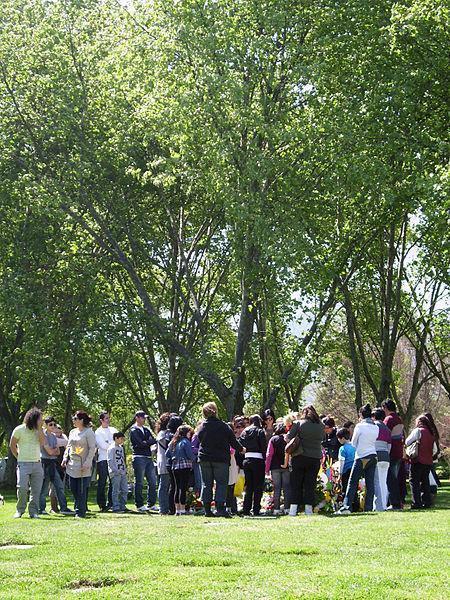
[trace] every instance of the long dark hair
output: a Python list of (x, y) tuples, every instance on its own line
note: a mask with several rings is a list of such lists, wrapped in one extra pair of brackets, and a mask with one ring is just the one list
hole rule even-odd
[(170, 442), (170, 444), (171, 448), (175, 448), (179, 440), (183, 438), (187, 438), (188, 434), (192, 432), (192, 428), (188, 425), (182, 425), (177, 428), (177, 429), (175, 434)]
[(251, 423), (249, 424), (261, 429), (263, 428), (263, 423), (261, 417), (257, 414), (253, 414), (255, 415), (250, 416), (249, 421)]
[(170, 413), (166, 412), (161, 414), (156, 422), (155, 427), (155, 432), (158, 433), (167, 429), (167, 426), (169, 421), (171, 417)]
[(321, 421), (318, 414), (316, 410), (313, 405), (308, 405), (302, 409), (301, 415), (301, 419), (308, 420), (314, 423), (321, 423)]
[(37, 430), (37, 424), (42, 414), (41, 410), (36, 407), (33, 407), (26, 412), (24, 419), (24, 423), (29, 430)]
[(417, 418), (416, 422), (416, 426), (419, 427), (426, 428), (433, 436), (434, 438), (434, 429), (431, 424), (429, 420), (425, 414), (422, 414)]
[(427, 418), (430, 425), (432, 429), (432, 432), (435, 437), (436, 442), (438, 443), (440, 438), (439, 433), (434, 420), (431, 414), (431, 413), (426, 412), (423, 416)]
[(84, 427), (90, 427), (92, 424), (92, 420), (90, 416), (84, 411), (80, 410), (76, 412), (74, 416), (83, 422)]

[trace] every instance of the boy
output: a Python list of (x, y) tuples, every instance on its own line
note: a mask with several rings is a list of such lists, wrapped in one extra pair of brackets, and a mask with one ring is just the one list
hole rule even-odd
[(112, 485), (112, 507), (114, 513), (122, 513), (126, 512), (126, 504), (128, 489), (125, 454), (123, 446), (125, 439), (125, 434), (121, 431), (113, 433), (113, 442), (107, 450), (107, 456), (108, 470)]
[[(339, 461), (339, 470), (341, 481), (342, 494), (345, 496), (351, 471), (355, 458), (355, 450), (350, 441), (351, 434), (347, 428), (342, 428), (337, 431), (336, 436), (341, 446), (338, 453)], [(358, 498), (356, 494), (352, 507), (352, 512), (357, 512), (359, 508)]]

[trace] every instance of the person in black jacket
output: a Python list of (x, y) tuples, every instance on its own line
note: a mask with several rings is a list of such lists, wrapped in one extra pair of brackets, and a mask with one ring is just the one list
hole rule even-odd
[[(231, 428), (217, 417), (217, 407), (215, 403), (209, 402), (204, 405), (202, 410), (205, 420), (200, 426), (197, 433), (200, 443), (198, 456), (202, 477), (202, 499), (206, 516), (219, 516), (230, 518), (230, 514), (226, 511), (225, 504), (227, 493), (230, 459), (230, 446), (239, 452), (245, 451), (235, 436)], [(215, 501), (217, 510), (215, 515), (211, 512), (211, 504), (213, 497), (213, 484), (216, 480), (216, 490)]]
[[(135, 486), (134, 490), (136, 507), (139, 512), (145, 512), (148, 510), (156, 510), (156, 473), (152, 458), (152, 449), (156, 446), (157, 442), (149, 428), (145, 426), (145, 422), (148, 417), (143, 410), (135, 413), (135, 423), (130, 430), (130, 440), (132, 448), (132, 462), (135, 478)], [(142, 493), (143, 489), (144, 475), (148, 483), (147, 500), (147, 506), (144, 505), (143, 497)]]
[(239, 439), (240, 443), (246, 448), (244, 464), (245, 482), (245, 495), (243, 509), (243, 514), (249, 517), (251, 509), (253, 505), (253, 516), (257, 516), (260, 514), (262, 494), (263, 494), (265, 477), (265, 460), (267, 448), (267, 441), (262, 421), (259, 415), (254, 415), (250, 417), (250, 425), (244, 430)]
[(337, 429), (335, 425), (335, 420), (329, 415), (321, 420), (324, 426), (324, 431), (325, 435), (322, 441), (322, 445), (325, 451), (327, 458), (331, 458), (333, 462), (336, 462), (338, 459), (340, 444), (338, 440), (336, 435)]

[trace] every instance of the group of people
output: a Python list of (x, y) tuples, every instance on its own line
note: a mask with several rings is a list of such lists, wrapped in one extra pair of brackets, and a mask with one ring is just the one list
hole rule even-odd
[[(358, 510), (357, 491), (360, 478), (365, 480), (365, 511), (402, 510), (404, 502), (401, 480), (405, 446), (409, 455), (412, 509), (428, 508), (432, 504), (430, 481), (433, 476), (433, 463), (439, 454), (439, 435), (431, 414), (421, 414), (409, 436), (405, 440), (403, 422), (392, 399), (373, 410), (368, 404), (361, 408), (357, 425), (349, 421), (338, 429), (332, 416), (319, 415), (313, 405), (306, 406), (300, 413), (291, 413), (278, 420), (270, 408), (261, 415), (237, 416), (229, 424), (219, 418), (216, 403), (208, 402), (202, 408), (202, 419), (193, 430), (178, 414), (168, 413), (161, 414), (153, 431), (146, 423), (148, 416), (144, 411), (136, 412), (129, 436), (134, 484), (134, 499), (137, 512), (184, 515), (188, 513), (187, 493), (191, 489), (202, 506), (201, 514), (229, 518), (238, 513), (236, 495), (241, 493), (239, 481), (245, 478), (245, 492), (241, 515), (255, 517), (261, 514), (261, 502), (267, 477), (271, 479), (273, 488), (273, 514), (296, 516), (301, 509), (307, 515), (313, 514), (318, 472), (325, 462), (334, 463), (344, 495), (343, 505), (335, 514), (345, 514)], [(99, 416), (99, 427), (94, 431), (90, 415), (80, 410), (73, 415), (73, 428), (67, 437), (52, 416), (44, 418), (40, 409), (31, 408), (25, 416), (24, 423), (13, 430), (9, 447), (17, 460), (17, 504), (15, 517), (20, 519), (27, 509), (32, 519), (46, 513), (46, 500), (50, 493), (52, 511), (84, 519), (88, 509), (88, 495), (95, 462), (97, 475), (97, 503), (100, 511), (126, 512), (129, 487), (124, 433), (111, 426), (109, 413), (103, 411)], [(74, 500), (74, 511), (67, 507), (66, 486), (70, 487)], [(147, 493), (144, 501), (144, 478), (147, 484)]]

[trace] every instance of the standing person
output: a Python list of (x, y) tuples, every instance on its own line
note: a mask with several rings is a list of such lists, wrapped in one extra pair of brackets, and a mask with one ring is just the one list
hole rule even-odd
[(28, 490), (31, 488), (28, 509), (30, 518), (39, 518), (39, 499), (44, 477), (40, 455), (40, 448), (46, 444), (42, 427), (42, 413), (37, 407), (33, 407), (25, 413), (24, 422), (13, 430), (10, 441), (10, 449), (13, 455), (17, 460), (17, 503), (14, 518), (21, 518), (27, 508)]
[[(109, 475), (107, 457), (107, 452), (113, 441), (113, 436), (118, 430), (110, 426), (110, 416), (106, 411), (100, 413), (99, 418), (100, 426), (95, 432), (96, 443), (98, 448), (97, 467), (98, 480), (97, 483), (97, 503), (101, 512), (105, 512), (112, 508), (112, 497), (111, 482)], [(108, 493), (106, 497), (106, 487), (108, 484)]]
[(349, 420), (350, 421), (346, 421), (342, 426), (342, 428), (346, 429), (349, 431), (350, 435), (350, 440), (353, 435), (354, 430), (355, 426), (355, 423)]
[(92, 465), (96, 450), (95, 434), (92, 428), (91, 418), (85, 411), (77, 411), (72, 418), (74, 426), (69, 435), (68, 442), (61, 465), (66, 467), (66, 473), (70, 478), (70, 487), (75, 500), (75, 518), (82, 518), (86, 517), (88, 493), (92, 472)]
[(377, 464), (374, 483), (375, 489), (375, 510), (380, 511), (385, 511), (387, 507), (388, 494), (387, 481), (387, 476), (390, 464), (391, 436), (391, 431), (384, 423), (385, 414), (383, 408), (376, 408), (373, 412), (372, 417), (379, 430), (378, 436), (375, 444), (377, 453)]
[(391, 440), (390, 463), (387, 478), (387, 484), (389, 495), (389, 505), (386, 510), (401, 510), (402, 506), (400, 494), (399, 479), (399, 471), (403, 455), (404, 426), (401, 417), (396, 413), (397, 408), (394, 400), (387, 400), (381, 403), (385, 414), (384, 424), (388, 427), (391, 432)]
[(46, 498), (49, 491), (49, 487), (53, 485), (60, 508), (60, 514), (69, 515), (74, 513), (68, 509), (67, 502), (65, 494), (63, 481), (57, 468), (60, 455), (60, 450), (58, 446), (58, 439), (55, 433), (57, 430), (57, 424), (55, 419), (51, 415), (44, 420), (46, 428), (44, 433), (45, 445), (41, 446), (41, 460), (44, 472), (44, 478), (39, 501), (39, 514), (48, 514), (46, 511)]
[[(171, 463), (167, 462), (167, 467), (169, 478), (169, 488), (168, 492), (169, 502), (169, 514), (174, 515), (176, 514), (175, 500), (176, 483), (173, 471), (171, 467)], [(167, 438), (168, 444), (172, 440), (177, 430), (183, 423), (183, 421), (181, 417), (175, 413), (171, 413), (170, 418), (167, 425)]]
[(246, 448), (244, 462), (245, 484), (245, 494), (243, 508), (243, 515), (249, 516), (253, 507), (253, 516), (260, 516), (262, 494), (264, 490), (265, 470), (265, 460), (267, 449), (267, 441), (261, 418), (257, 415), (250, 416), (250, 425), (245, 428), (238, 441)]
[[(59, 455), (56, 460), (56, 468), (60, 477), (62, 483), (64, 494), (65, 490), (66, 475), (65, 470), (61, 465), (63, 459), (64, 453), (66, 447), (68, 442), (68, 438), (64, 433), (61, 426), (57, 425), (54, 433), (57, 439), (57, 446), (59, 451)], [(51, 512), (55, 513), (55, 514), (59, 513), (58, 499), (56, 494), (55, 487), (51, 485), (50, 490)]]
[(210, 517), (214, 515), (211, 510), (211, 504), (213, 497), (213, 485), (216, 481), (216, 492), (215, 499), (217, 510), (217, 516), (232, 517), (226, 510), (225, 505), (229, 473), (230, 457), (230, 446), (240, 452), (244, 452), (243, 448), (228, 425), (217, 417), (217, 405), (213, 402), (207, 402), (202, 408), (204, 420), (200, 427), (197, 434), (200, 441), (199, 460), (202, 477), (202, 500), (205, 510), (205, 515)]
[(167, 451), (169, 442), (167, 426), (170, 419), (170, 413), (166, 412), (166, 413), (161, 414), (156, 424), (155, 429), (157, 434), (156, 438), (157, 444), (157, 461), (158, 485), (159, 514), (166, 515), (170, 513), (169, 495), (170, 477), (167, 466), (166, 450)]
[(412, 497), (413, 501), (411, 505), (411, 509), (417, 509), (430, 508), (432, 503), (429, 477), (434, 455), (437, 451), (437, 445), (432, 425), (426, 416), (423, 414), (417, 418), (415, 427), (405, 441), (407, 447), (411, 445), (415, 442), (419, 442), (419, 447), (417, 456), (411, 459), (411, 474), (410, 481)]
[(340, 445), (336, 435), (337, 430), (335, 424), (335, 420), (329, 415), (322, 419), (322, 423), (324, 424), (324, 432), (325, 434), (322, 443), (327, 458), (330, 458), (334, 462), (338, 460)]
[[(437, 450), (433, 457), (433, 463), (431, 467), (430, 478), (430, 485), (432, 488), (432, 496), (436, 495), (437, 491), (437, 488), (441, 486), (440, 480), (435, 468), (435, 464), (437, 464), (441, 452), (440, 447), (440, 435), (432, 415), (428, 412), (423, 414), (428, 420), (431, 427), (432, 432), (434, 436)], [(432, 478), (434, 481), (432, 484)]]
[(305, 515), (312, 515), (315, 498), (315, 489), (322, 456), (322, 441), (324, 437), (324, 426), (313, 406), (309, 405), (302, 410), (300, 420), (294, 421), (287, 435), (287, 441), (293, 440), (297, 435), (300, 441), (297, 449), (291, 454), (291, 502), (289, 516), (296, 516), (299, 505), (305, 505)]
[(202, 485), (200, 468), (198, 460), (198, 456), (200, 444), (197, 433), (198, 429), (201, 424), (201, 421), (199, 421), (194, 431), (191, 441), (192, 448), (194, 453), (193, 469), (194, 481), (194, 492), (198, 498), (199, 496), (200, 498)]
[[(152, 449), (157, 447), (157, 443), (149, 428), (145, 426), (145, 422), (148, 417), (144, 411), (137, 411), (135, 415), (135, 423), (130, 430), (130, 440), (132, 448), (132, 462), (135, 478), (135, 502), (138, 512), (145, 512), (149, 510), (156, 510), (156, 473), (152, 458)], [(144, 505), (143, 494), (143, 489), (144, 475), (146, 479), (148, 487), (147, 494), (147, 505)]]
[(186, 514), (185, 506), (186, 504), (186, 496), (194, 458), (190, 438), (192, 435), (192, 429), (187, 425), (181, 425), (177, 430), (170, 443), (166, 453), (167, 460), (170, 465), (175, 481), (174, 502), (177, 516)]
[(125, 439), (125, 434), (120, 431), (113, 433), (113, 441), (107, 451), (107, 464), (112, 490), (112, 509), (114, 513), (122, 513), (126, 512), (126, 504), (128, 492), (128, 484), (126, 468), (126, 461), (125, 452), (123, 446)]
[(274, 430), (274, 434), (269, 441), (266, 454), (265, 469), (266, 475), (270, 475), (273, 483), (274, 493), (273, 497), (274, 507), (273, 515), (278, 515), (282, 514), (280, 507), (281, 492), (283, 489), (284, 503), (284, 508), (285, 512), (289, 509), (290, 503), (290, 473), (288, 468), (284, 467), (285, 457), (285, 449), (286, 443), (285, 439), (286, 429), (283, 423), (277, 423)]
[[(351, 472), (355, 458), (355, 449), (350, 440), (351, 435), (349, 430), (345, 428), (342, 428), (338, 430), (336, 435), (341, 446), (339, 450), (339, 471), (341, 483), (341, 489), (345, 497)], [(359, 503), (357, 495), (356, 493), (352, 505), (352, 512), (358, 512), (359, 508)]]
[(379, 429), (371, 419), (372, 410), (369, 404), (367, 404), (360, 409), (360, 421), (355, 427), (354, 433), (351, 442), (355, 449), (355, 461), (352, 467), (346, 492), (343, 505), (341, 509), (334, 514), (350, 514), (352, 504), (354, 500), (360, 478), (364, 475), (366, 490), (364, 511), (373, 511), (374, 491), (374, 482), (377, 459), (377, 455), (375, 443), (378, 436)]
[(267, 409), (263, 411), (262, 419), (266, 438), (267, 444), (270, 439), (274, 434), (274, 430), (276, 418), (274, 413), (272, 409)]

